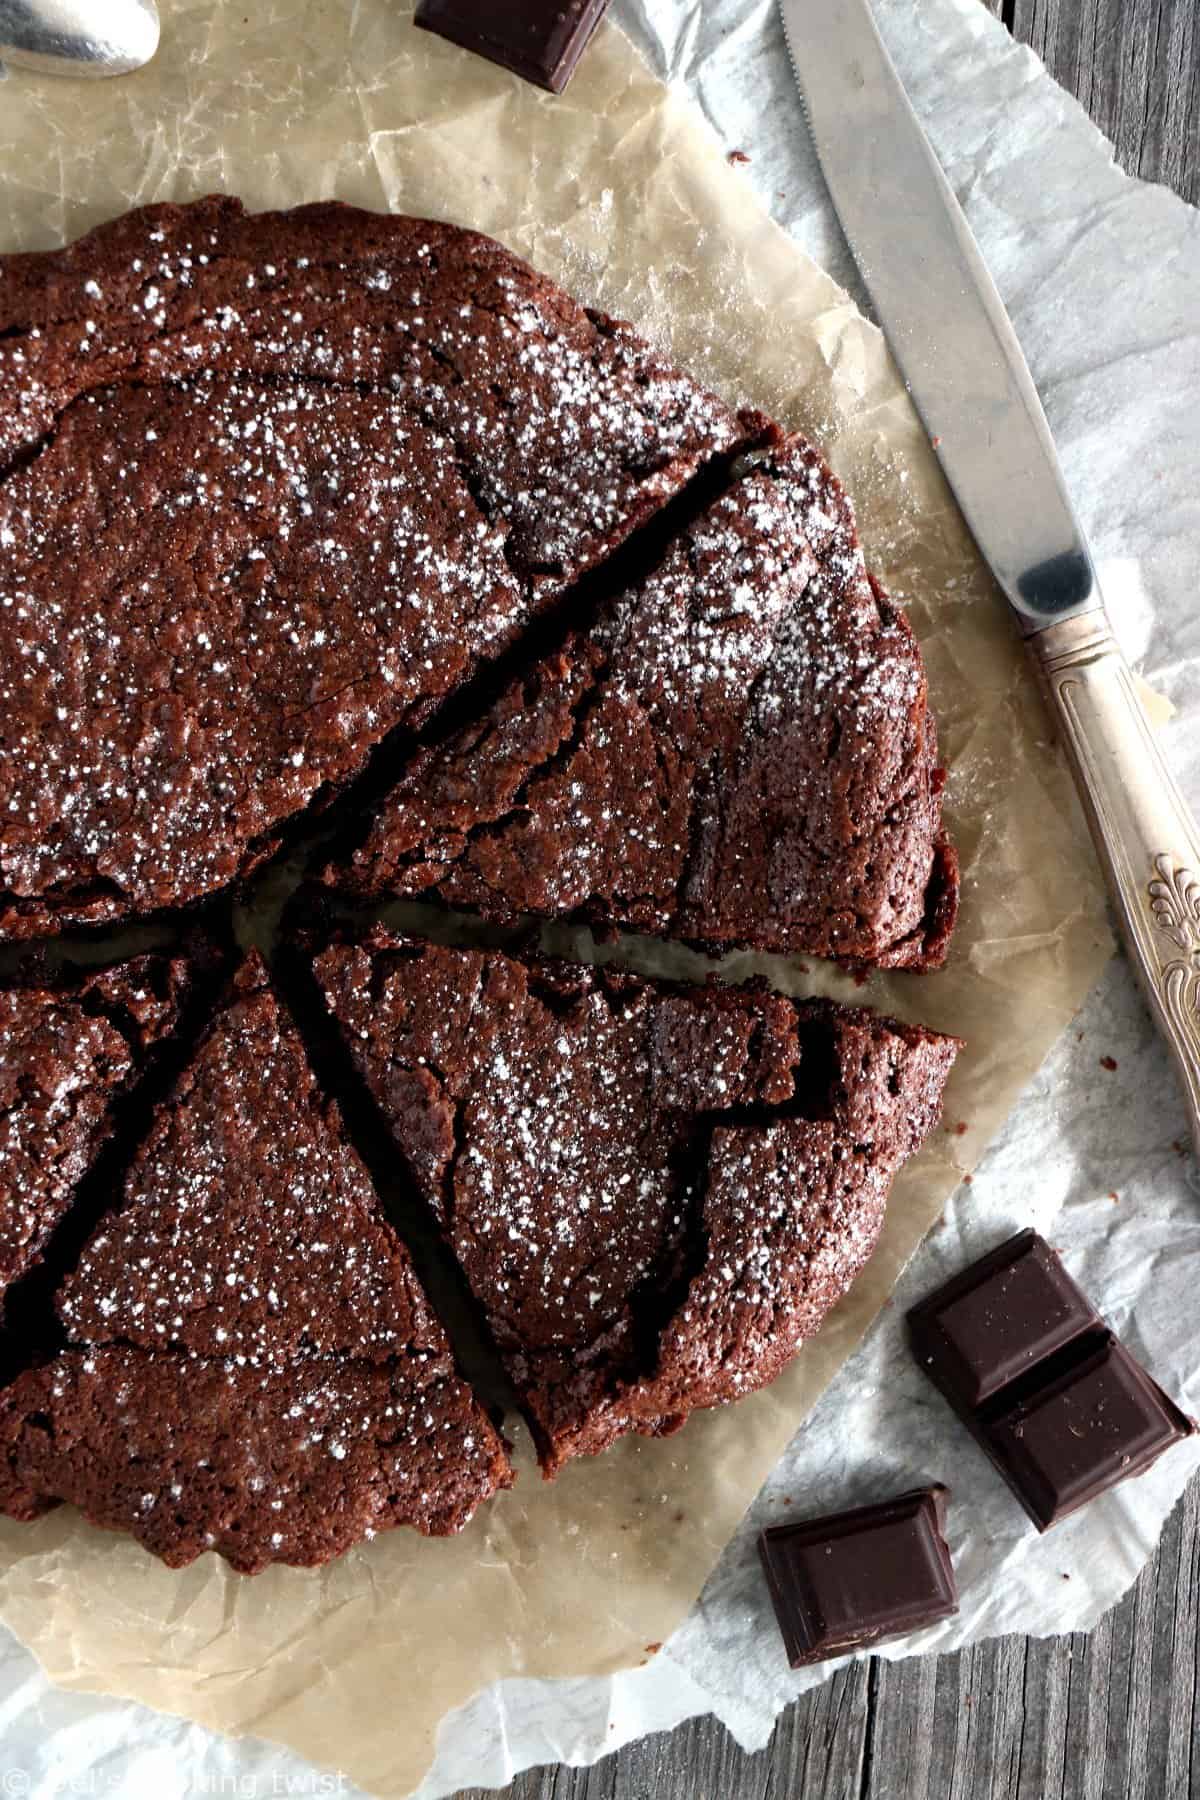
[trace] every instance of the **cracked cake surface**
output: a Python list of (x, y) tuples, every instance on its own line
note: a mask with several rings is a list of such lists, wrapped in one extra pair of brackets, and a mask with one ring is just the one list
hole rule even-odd
[(317, 955), (316, 972), (328, 1005), (420, 1192), (461, 1265), (533, 1428), (544, 1473), (631, 1430), (657, 1436), (677, 1429), (693, 1409), (734, 1399), (776, 1377), (858, 1274), (877, 1241), (892, 1175), (932, 1129), (958, 1041), (856, 1009), (819, 1001), (794, 1002), (755, 988), (686, 987), (585, 966), (445, 948), (375, 928), (362, 942), (334, 941)]
[(920, 653), (907, 622), (868, 573), (844, 491), (811, 445), (793, 438), (769, 450), (673, 542), (657, 570), (512, 683), (482, 720), (420, 753), (380, 808), (351, 861), (327, 870), (325, 880), (365, 897), (429, 895), (504, 922), (523, 914), (569, 917), (676, 937), (717, 949), (738, 945), (893, 966), (929, 967), (943, 960), (956, 909), (957, 866), (941, 830), (942, 780)]
[[(846, 495), (812, 445), (707, 393), (622, 323), (581, 305), (492, 240), (453, 226), (324, 204), (257, 216), (217, 198), (131, 212), (60, 252), (0, 257), (0, 941), (104, 927), (225, 896), (223, 942), (239, 882), (281, 852), (298, 820), (339, 805), (340, 851), (323, 880), (358, 900), (424, 897), (507, 924), (531, 914), (691, 941), (923, 969), (944, 959), (958, 895), (924, 672), (908, 623), (867, 569)], [(503, 1440), (457, 1368), (449, 1338), (371, 1179), (411, 1181), (442, 1236), (424, 1269), (470, 1291), (533, 1430), (544, 1474), (629, 1432), (660, 1435), (775, 1378), (850, 1285), (875, 1247), (893, 1174), (933, 1127), (958, 1040), (832, 1003), (431, 944), (377, 927), (322, 936), (311, 995), (293, 1021), (256, 951), (196, 1020), (202, 959), (167, 952), (0, 986), (0, 1324), (1, 1512), (28, 1520), (65, 1501), (180, 1567), (211, 1548), (239, 1571), (323, 1563), (385, 1527), (452, 1533), (513, 1477)]]
[(685, 485), (701, 464), (742, 441), (743, 426), (719, 401), (661, 359), (626, 325), (585, 309), (492, 240), (451, 226), (324, 204), (252, 217), (230, 198), (131, 212), (60, 252), (0, 257), (0, 906), (0, 936), (17, 937), (190, 903), (246, 873), (273, 850), (283, 823), (346, 784), (389, 730), (414, 726)]
[(185, 959), (154, 954), (48, 982), (33, 980), (0, 987), (0, 1311), (7, 1289), (35, 1266), (112, 1131), (114, 1106), (133, 1087), (157, 1048), (177, 1024), (189, 974)]
[(57, 1501), (73, 1501), (93, 1522), (126, 1531), (175, 1567), (212, 1548), (245, 1573), (275, 1561), (321, 1563), (380, 1529), (406, 1523), (432, 1535), (461, 1529), (480, 1502), (512, 1479), (502, 1442), (455, 1368), (450, 1346), (341, 1126), (337, 1107), (319, 1091), (295, 1028), (281, 1010), (260, 960), (253, 953), (131, 1162), (117, 1207), (98, 1225), (57, 1297), (68, 1346), (50, 1362), (22, 1373), (0, 1395), (0, 1508), (18, 1518), (33, 1518)]

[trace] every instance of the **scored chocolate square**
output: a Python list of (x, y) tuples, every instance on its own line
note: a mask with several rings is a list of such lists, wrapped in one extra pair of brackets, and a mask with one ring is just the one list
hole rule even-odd
[(811, 1520), (770, 1528), (761, 1533), (758, 1547), (791, 1667), (801, 1667), (905, 1635), (954, 1614), (958, 1608), (956, 1585), (944, 1528), (946, 1488), (935, 1484), (885, 1502)]
[(556, 94), (564, 90), (605, 10), (609, 0), (507, 0), (501, 5), (486, 5), (480, 0), (419, 0), (414, 23)]
[(1032, 1230), (1025, 1230), (998, 1246), (909, 1312), (908, 1323), (914, 1353), (941, 1388), (952, 1387), (961, 1404), (975, 1407), (1085, 1332), (1104, 1328), (1101, 1319), (1048, 1244)]
[(1129, 1354), (1069, 1276), (1057, 1254), (1035, 1232), (1026, 1230), (997, 1247), (912, 1309), (907, 1318), (915, 1358), (988, 1454), (1041, 1532), (1120, 1482), (1147, 1469), (1161, 1454), (1196, 1428)]
[(1042, 1531), (1118, 1483), (1147, 1469), (1164, 1451), (1193, 1429), (1191, 1423), (1111, 1334), (1101, 1339), (1082, 1362), (1072, 1365), (1046, 1387), (983, 1424), (983, 1442)]

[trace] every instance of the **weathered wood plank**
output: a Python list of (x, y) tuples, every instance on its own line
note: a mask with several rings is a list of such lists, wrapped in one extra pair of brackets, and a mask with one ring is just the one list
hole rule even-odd
[(1164, 182), (1192, 201), (1200, 200), (1200, 13), (1195, 0), (1012, 0), (1012, 30), (1041, 56), (1056, 79), (1076, 95), (1114, 145), (1120, 165), (1145, 179)]
[[(1178, 1546), (1164, 1575), (1162, 1554), (1158, 1559), (1159, 1586), (1166, 1617), (1154, 1669), (1154, 1715), (1166, 1737), (1165, 1793), (1185, 1795), (1194, 1800), (1200, 1795), (1200, 1483), (1192, 1484), (1179, 1520)], [(1175, 1677), (1175, 1671), (1191, 1671), (1191, 1682)]]
[[(807, 1695), (782, 1717), (763, 1759), (768, 1767), (763, 1800), (860, 1800), (864, 1785), (865, 1765), (874, 1700), (874, 1668), (870, 1662), (859, 1662), (837, 1673), (831, 1682)], [(741, 1789), (732, 1786), (715, 1791), (711, 1800), (742, 1800)], [(681, 1800), (690, 1793), (685, 1783), (677, 1789)]]
[(1018, 1787), (1019, 1800), (1051, 1800), (1063, 1794), (1067, 1767), (1067, 1737), (1073, 1640), (1047, 1639), (1026, 1639), (1025, 1644), (1026, 1672), (1023, 1696), (1024, 1728)]

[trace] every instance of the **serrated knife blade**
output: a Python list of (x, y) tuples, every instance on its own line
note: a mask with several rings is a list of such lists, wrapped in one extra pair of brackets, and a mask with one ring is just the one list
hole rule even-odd
[(1011, 323), (962, 211), (909, 102), (865, 0), (781, 0), (784, 28), (811, 134), (833, 203), (904, 378), (968, 524), (1027, 633), (1097, 603), (1098, 591), (1092, 561), (1068, 495), (1042, 405)]
[(1082, 799), (1127, 948), (1185, 1085), (1194, 1144), (1200, 1154), (1200, 832), (1161, 755), (1139, 700), (1131, 672), (1110, 631), (1088, 545), (1071, 504), (1046, 418), (1020, 345), (970, 228), (918, 120), (876, 27), (869, 0), (780, 0), (785, 33), (814, 145), (835, 209), (904, 379), (968, 525), (1026, 635)]

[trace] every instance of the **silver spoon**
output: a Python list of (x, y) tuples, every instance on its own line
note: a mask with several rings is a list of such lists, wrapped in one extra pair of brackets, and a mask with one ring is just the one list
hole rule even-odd
[(160, 26), (155, 0), (0, 0), (0, 62), (44, 74), (96, 79), (129, 73), (147, 64), (158, 47)]

